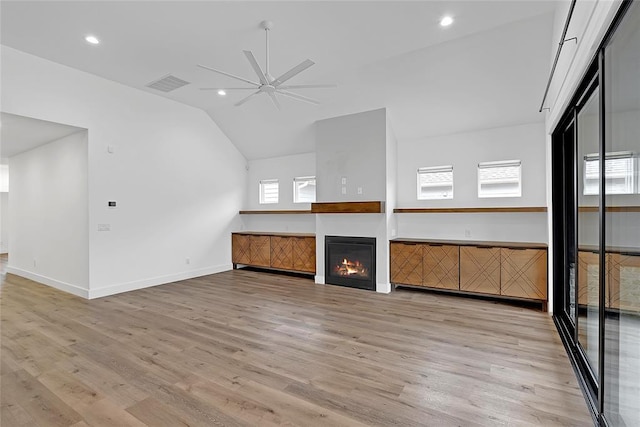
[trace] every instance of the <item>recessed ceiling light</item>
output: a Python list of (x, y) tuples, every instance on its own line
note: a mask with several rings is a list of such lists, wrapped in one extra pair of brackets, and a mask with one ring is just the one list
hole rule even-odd
[(223, 96), (227, 95), (226, 94), (226, 91), (222, 89), (221, 89), (217, 91), (218, 95)]
[(445, 16), (440, 20), (440, 24), (442, 27), (446, 27), (451, 25), (454, 21), (452, 17), (450, 16)]
[(96, 37), (92, 35), (89, 35), (85, 37), (86, 42), (96, 45), (100, 43), (99, 39)]

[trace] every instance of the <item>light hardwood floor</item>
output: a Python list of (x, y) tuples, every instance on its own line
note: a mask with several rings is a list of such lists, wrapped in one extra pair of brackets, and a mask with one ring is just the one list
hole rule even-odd
[(232, 271), (91, 301), (87, 301), (9, 274), (0, 290), (1, 327), (1, 426), (255, 426), (278, 425), (334, 426), (390, 425), (403, 426), (520, 426), (593, 425), (564, 350), (550, 318), (538, 310), (485, 301), (401, 289), (389, 295), (341, 287), (316, 285), (307, 279), (247, 271)]

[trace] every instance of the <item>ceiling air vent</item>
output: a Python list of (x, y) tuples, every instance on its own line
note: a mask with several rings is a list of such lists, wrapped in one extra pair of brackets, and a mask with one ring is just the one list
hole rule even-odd
[(164, 92), (169, 92), (179, 88), (186, 85), (191, 83), (171, 75), (167, 75), (163, 77), (146, 85), (147, 87), (155, 89)]

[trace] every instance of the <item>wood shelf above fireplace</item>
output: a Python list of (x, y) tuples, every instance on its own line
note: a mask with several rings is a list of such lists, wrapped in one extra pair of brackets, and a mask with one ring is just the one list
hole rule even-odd
[(317, 214), (344, 213), (385, 213), (385, 205), (383, 201), (364, 201), (362, 202), (322, 202), (312, 203), (311, 208), (311, 212)]

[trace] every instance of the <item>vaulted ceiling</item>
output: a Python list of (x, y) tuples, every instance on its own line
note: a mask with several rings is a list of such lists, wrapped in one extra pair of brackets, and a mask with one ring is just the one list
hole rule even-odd
[[(538, 110), (552, 56), (552, 31), (556, 1), (474, 1), (332, 1), (244, 2), (194, 1), (58, 2), (2, 1), (1, 6), (1, 38), (2, 44), (139, 89), (205, 110), (248, 159), (264, 158), (315, 150), (313, 123), (319, 119), (383, 107), (387, 107), (399, 141), (468, 130), (542, 121), (543, 117)], [(297, 92), (321, 100), (320, 107), (282, 98), (282, 111), (275, 110), (267, 96), (258, 96), (238, 108), (232, 105), (248, 93), (231, 92), (225, 97), (198, 88), (238, 86), (237, 81), (196, 67), (200, 63), (254, 80), (256, 76), (241, 51), (252, 50), (260, 64), (264, 64), (265, 42), (259, 23), (267, 18), (275, 23), (270, 35), (272, 75), (277, 75), (308, 58), (317, 64), (292, 79), (290, 84), (336, 83), (338, 88), (304, 89)], [(168, 74), (187, 80), (190, 84), (166, 94), (144, 86)], [(437, 22), (446, 13), (456, 18), (453, 25), (443, 29)], [(94, 33), (102, 42), (98, 46), (88, 45), (83, 38)]]

